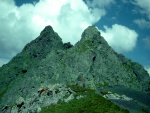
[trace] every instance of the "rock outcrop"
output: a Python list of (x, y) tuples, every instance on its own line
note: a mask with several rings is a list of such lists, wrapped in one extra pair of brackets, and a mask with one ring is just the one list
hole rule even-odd
[[(64, 85), (76, 85), (85, 87), (93, 89), (104, 87), (112, 87), (116, 85), (120, 85), (150, 94), (150, 78), (148, 74), (140, 64), (133, 62), (122, 55), (117, 54), (107, 43), (101, 35), (99, 31), (93, 26), (88, 27), (83, 33), (80, 41), (74, 46), (69, 43), (63, 43), (61, 39), (57, 33), (53, 31), (52, 26), (47, 26), (41, 33), (39, 37), (30, 43), (26, 45), (22, 52), (17, 55), (7, 64), (0, 68), (0, 88), (1, 86), (0, 95), (0, 109), (2, 113), (9, 112), (12, 110), (17, 110), (21, 113), (25, 109), (30, 112), (33, 107), (35, 111), (40, 111), (39, 105), (43, 107), (50, 105), (49, 100), (45, 97), (41, 99), (38, 95), (42, 94), (44, 92), (51, 92), (49, 85), (61, 84)], [(69, 90), (63, 87), (61, 91), (58, 90), (58, 94), (62, 94), (66, 95)], [(22, 107), (23, 105), (29, 106), (33, 106), (27, 109)], [(63, 97), (58, 96), (55, 100), (63, 99)], [(38, 89), (42, 87), (47, 89), (41, 89), (41, 93)], [(33, 94), (37, 95), (33, 99)], [(38, 101), (36, 100), (38, 97)], [(46, 103), (48, 104), (41, 104)]]

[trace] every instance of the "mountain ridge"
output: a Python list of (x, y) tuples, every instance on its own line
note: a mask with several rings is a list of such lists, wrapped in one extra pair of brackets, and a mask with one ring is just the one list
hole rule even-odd
[[(116, 85), (120, 85), (150, 94), (150, 78), (148, 74), (140, 64), (131, 61), (126, 58), (122, 55), (115, 52), (108, 44), (100, 34), (100, 33), (94, 26), (90, 26), (82, 33), (81, 40), (74, 45), (74, 46), (69, 43), (63, 43), (61, 38), (59, 36), (53, 29), (51, 26), (47, 26), (40, 34), (40, 36), (26, 45), (22, 51), (22, 52), (17, 55), (7, 64), (0, 68), (0, 76), (1, 82), (0, 80), (1, 93), (0, 91), (1, 99), (0, 97), (1, 102), (0, 107), (4, 108), (5, 105), (11, 104), (8, 106), (15, 106), (17, 98), (21, 96), (21, 100), (29, 99), (26, 106), (30, 106), (28, 104), (32, 102), (31, 94), (37, 92), (40, 88), (45, 87), (51, 88), (47, 85), (52, 84), (56, 84), (75, 85), (93, 89), (96, 89), (102, 87), (111, 87)], [(11, 95), (13, 98), (8, 99)], [(32, 107), (36, 109), (36, 107)]]

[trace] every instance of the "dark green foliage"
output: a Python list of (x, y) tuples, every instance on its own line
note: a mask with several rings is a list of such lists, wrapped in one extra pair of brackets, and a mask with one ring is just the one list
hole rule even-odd
[(0, 92), (0, 102), (3, 96), (6, 92), (7, 91), (2, 91), (4, 92)]
[(142, 108), (141, 113), (149, 113), (144, 109), (143, 110)]
[(108, 94), (108, 90), (103, 90), (102, 89), (101, 94), (105, 95)]
[(80, 46), (79, 45), (78, 52), (84, 52), (90, 49), (91, 49), (92, 43), (90, 40), (88, 40), (84, 41)]
[(6, 85), (2, 88), (4, 89), (1, 89), (0, 94), (0, 102), (1, 100), (9, 88), (9, 84), (4, 84)]
[(76, 99), (72, 100), (67, 103), (63, 102), (59, 102), (58, 104), (50, 106), (43, 108), (42, 109), (41, 113), (128, 113), (128, 111), (121, 108), (111, 102), (112, 101), (107, 100), (99, 95), (95, 93), (96, 92), (90, 89), (85, 88), (76, 86), (69, 86), (70, 88), (76, 92), (76, 93), (75, 97), (81, 95), (85, 96), (84, 97), (78, 100), (79, 99)]

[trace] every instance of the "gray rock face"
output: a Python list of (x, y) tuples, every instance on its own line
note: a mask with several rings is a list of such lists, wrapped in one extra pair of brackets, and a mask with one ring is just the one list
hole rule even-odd
[[(22, 52), (16, 56), (7, 64), (0, 68), (0, 88), (1, 86), (0, 95), (0, 109), (2, 113), (8, 112), (12, 112), (16, 110), (20, 112), (27, 111), (25, 112), (34, 111), (39, 112), (41, 108), (50, 105), (50, 101), (47, 96), (40, 98), (38, 94), (39, 89), (43, 86), (47, 88), (46, 92), (55, 90), (49, 90), (51, 84), (77, 85), (94, 89), (100, 88), (100, 87), (120, 85), (142, 91), (150, 94), (150, 79), (148, 74), (140, 64), (132, 62), (123, 56), (118, 54), (111, 48), (100, 34), (100, 32), (93, 26), (88, 27), (83, 33), (80, 41), (73, 46), (69, 43), (65, 43), (63, 44), (61, 39), (58, 34), (53, 31), (52, 27), (48, 26), (41, 32), (39, 37), (30, 43), (26, 45)], [(67, 100), (73, 99), (72, 92)], [(69, 92), (64, 87), (63, 90), (58, 93), (63, 92)], [(57, 101), (63, 98), (55, 98)], [(67, 93), (63, 93), (63, 96), (67, 95)], [(32, 101), (38, 98), (38, 101)], [(33, 94), (37, 95), (34, 98)], [(46, 102), (48, 104), (42, 104)], [(21, 106), (27, 106), (24, 108)]]
[[(75, 92), (73, 91), (69, 88), (64, 85), (60, 84), (50, 84), (46, 86), (42, 86), (36, 91), (38, 92), (34, 92), (30, 93), (27, 95), (23, 97), (22, 98), (19, 94), (17, 98), (16, 97), (16, 101), (10, 108), (10, 105), (7, 105), (2, 108), (2, 112), (9, 113), (36, 113), (41, 111), (41, 107), (47, 106), (50, 105), (55, 104), (59, 101), (63, 101), (67, 102), (75, 98), (74, 97)], [(64, 97), (67, 96), (69, 97)]]
[(37, 39), (32, 41), (31, 43), (27, 44), (23, 50), (23, 52), (25, 52), (29, 54), (31, 58), (42, 57), (42, 58), (46, 56), (46, 54), (50, 52), (52, 50), (54, 50), (62, 48), (63, 44), (61, 39), (58, 35), (58, 34), (54, 32), (51, 26), (47, 26), (40, 34), (40, 35)]

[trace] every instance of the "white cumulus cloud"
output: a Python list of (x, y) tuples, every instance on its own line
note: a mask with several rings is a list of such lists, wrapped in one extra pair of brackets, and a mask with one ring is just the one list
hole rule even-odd
[(105, 30), (105, 31), (100, 30), (102, 31), (100, 31), (102, 36), (103, 36), (110, 46), (119, 53), (122, 53), (133, 50), (136, 45), (137, 40), (138, 36), (138, 34), (133, 30), (121, 25), (115, 24), (111, 26), (113, 27), (111, 28), (106, 27), (108, 26), (104, 26)]

